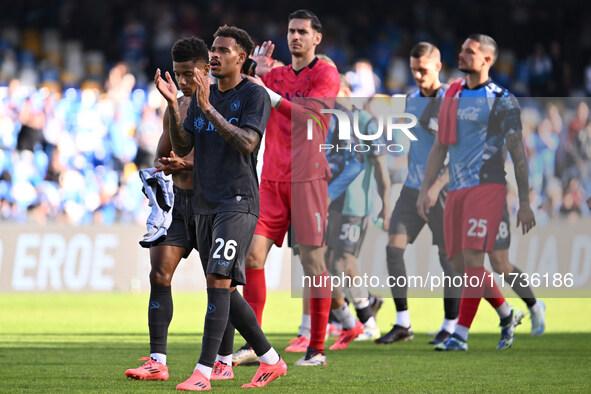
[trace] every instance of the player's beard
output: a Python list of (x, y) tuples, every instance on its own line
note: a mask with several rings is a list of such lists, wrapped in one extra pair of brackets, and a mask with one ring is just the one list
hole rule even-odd
[(474, 69), (466, 67), (460, 67), (459, 70), (464, 73), (469, 74), (474, 74), (478, 73), (478, 71)]
[(227, 73), (224, 73), (224, 72), (221, 67), (221, 65), (215, 70), (213, 70), (210, 72), (212, 76), (218, 79), (221, 78), (225, 77)]
[(305, 53), (305, 51), (303, 43), (298, 43), (300, 47), (292, 49), (290, 44), (290, 48), (289, 48), (291, 55), (297, 58), (304, 57)]
[(290, 50), (291, 55), (296, 58), (300, 58), (303, 57), (303, 52), (300, 47), (299, 49), (292, 51)]

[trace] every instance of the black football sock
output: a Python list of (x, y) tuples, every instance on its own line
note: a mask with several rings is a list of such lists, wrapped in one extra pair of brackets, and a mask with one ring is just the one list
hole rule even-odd
[[(504, 278), (505, 282), (507, 282), (517, 294), (526, 304), (530, 308), (536, 304), (536, 299), (530, 286), (528, 285), (527, 280), (522, 274), (522, 271), (518, 268), (514, 266), (512, 273), (512, 275), (505, 275)], [(515, 275), (518, 275), (516, 279)]]
[[(406, 272), (403, 255), (405, 250), (400, 248), (387, 246), (387, 266), (390, 277), (397, 278), (406, 277)], [(390, 287), (391, 292), (398, 312), (404, 311), (408, 309), (407, 302), (407, 287), (406, 280), (398, 279), (396, 283), (403, 283), (405, 286), (394, 286)]]
[[(454, 320), (458, 318), (461, 295), (463, 288), (461, 280), (461, 275), (454, 270), (450, 262), (447, 258), (446, 253), (439, 253), (439, 258), (441, 266), (446, 277), (444, 281), (444, 311), (445, 319)], [(454, 287), (454, 281), (458, 285)]]
[(511, 313), (506, 317), (500, 319), (500, 326), (504, 327), (511, 323), (513, 318), (513, 311), (511, 311)]
[(148, 315), (148, 319), (150, 342), (150, 353), (157, 353), (166, 354), (167, 350), (167, 342), (168, 328), (172, 319), (173, 313), (173, 304), (171, 290), (171, 286), (151, 286)]
[(356, 312), (357, 316), (361, 323), (365, 324), (373, 315), (371, 305), (369, 305), (365, 307), (360, 309), (356, 309)]
[(221, 356), (225, 356), (229, 355), (233, 353), (234, 335), (235, 329), (230, 320), (228, 318), (228, 321), (225, 332), (224, 332), (222, 340), (218, 353)]
[(236, 290), (230, 294), (230, 320), (236, 329), (251, 346), (252, 348), (259, 357), (266, 353), (271, 349), (271, 345), (264, 334), (256, 319), (256, 315), (250, 306), (238, 291)]
[(208, 367), (213, 367), (223, 337), (226, 329), (229, 315), (230, 305), (230, 290), (225, 288), (207, 288), (208, 299), (207, 310), (206, 311), (201, 353), (198, 363)]

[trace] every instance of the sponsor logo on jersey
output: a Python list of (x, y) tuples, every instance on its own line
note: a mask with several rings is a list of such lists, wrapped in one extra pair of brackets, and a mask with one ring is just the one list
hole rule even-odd
[(217, 264), (221, 266), (228, 267), (230, 264), (230, 262), (225, 260), (219, 260), (218, 259)]
[(201, 132), (206, 123), (206, 121), (203, 115), (200, 115), (199, 117), (195, 119), (194, 123), (194, 127), (199, 131), (197, 132)]
[(290, 101), (293, 101), (293, 98), (302, 97), (308, 97), (311, 89), (299, 89), (295, 91), (290, 93), (291, 92), (285, 92), (284, 97)]
[[(195, 120), (195, 127), (200, 133), (205, 127), (205, 131), (216, 132), (217, 132), (217, 130), (211, 122), (207, 120), (201, 115)], [(227, 119), (228, 123), (236, 125), (238, 125), (239, 121), (239, 119), (235, 117), (231, 117), (233, 118)], [(204, 126), (207, 124), (207, 127)]]
[(458, 117), (460, 120), (477, 121), (481, 108), (469, 106), (460, 110), (458, 110)]

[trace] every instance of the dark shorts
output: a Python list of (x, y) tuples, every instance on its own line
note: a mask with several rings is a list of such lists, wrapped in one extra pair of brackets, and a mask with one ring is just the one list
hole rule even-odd
[(430, 208), (428, 216), (429, 221), (426, 222), (419, 216), (416, 205), (419, 193), (418, 189), (403, 187), (400, 194), (391, 217), (389, 231), (389, 235), (400, 234), (406, 234), (409, 238), (409, 243), (413, 243), (425, 224), (429, 224), (428, 225), (432, 233), (432, 244), (441, 247), (445, 247), (443, 227), (443, 215), (447, 193), (444, 188), (440, 193), (438, 199), (434, 206)]
[(511, 241), (510, 224), (510, 218), (508, 210), (507, 204), (505, 203), (503, 215), (500, 223), (498, 232), (494, 248), (494, 250), (504, 250), (509, 249)]
[(195, 225), (193, 219), (193, 209), (192, 205), (193, 191), (188, 189), (181, 189), (174, 186), (174, 201), (172, 217), (172, 222), (168, 229), (166, 238), (156, 246), (165, 245), (180, 247), (185, 249), (185, 253), (182, 258), (187, 258), (193, 249), (197, 249)]
[(335, 257), (341, 256), (344, 253), (348, 253), (358, 257), (366, 233), (368, 220), (366, 217), (343, 215), (340, 210), (335, 210), (329, 209), (327, 232), (327, 246), (335, 252)]
[(245, 258), (253, 237), (254, 231), (258, 218), (252, 214), (239, 212), (223, 212), (214, 214), (204, 215), (195, 214), (194, 221), (197, 232), (197, 244), (203, 268), (206, 275), (213, 273), (232, 279), (232, 286), (245, 285)]

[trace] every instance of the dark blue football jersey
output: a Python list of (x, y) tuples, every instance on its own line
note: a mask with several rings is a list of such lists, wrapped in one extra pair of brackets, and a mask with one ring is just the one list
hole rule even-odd
[[(198, 214), (210, 214), (229, 211), (250, 213), (258, 216), (259, 211), (258, 179), (256, 171), (257, 156), (260, 145), (250, 154), (242, 154), (223, 139), (199, 107), (195, 93), (192, 99), (183, 126), (186, 130), (194, 135), (194, 212)], [(210, 104), (231, 124), (241, 128), (249, 128), (263, 135), (271, 110), (270, 100), (263, 87), (244, 79), (234, 88), (224, 92), (219, 91), (216, 84), (210, 85)]]

